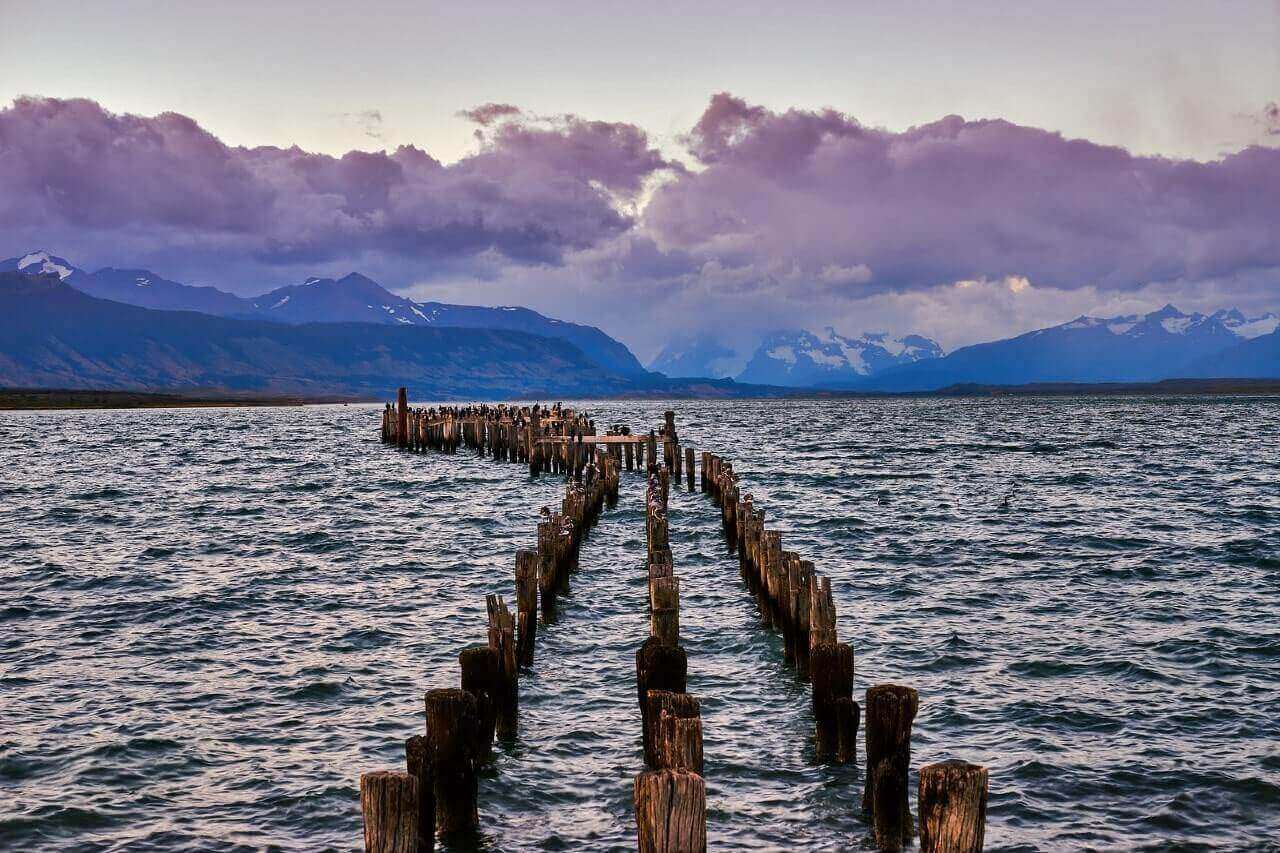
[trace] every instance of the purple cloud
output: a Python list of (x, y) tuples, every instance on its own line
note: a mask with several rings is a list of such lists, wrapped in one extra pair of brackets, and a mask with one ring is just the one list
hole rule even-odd
[(788, 268), (809, 288), (830, 269), (857, 269), (860, 275), (846, 277), (845, 295), (925, 288), (964, 279), (1028, 276), (1036, 285), (1130, 289), (1152, 281), (1211, 278), (1280, 266), (1280, 242), (1274, 238), (1280, 217), (1280, 150), (1256, 147), (1208, 163), (1135, 156), (1123, 150), (999, 120), (967, 121), (955, 115), (899, 133), (865, 127), (849, 116), (830, 110), (773, 112), (723, 93), (715, 96), (685, 143), (704, 168), (661, 187), (644, 213), (644, 224), (659, 243), (731, 267)]
[[(630, 200), (652, 174), (670, 167), (637, 127), (563, 117), (551, 123), (502, 121), (476, 154), (447, 166), (410, 145), (387, 152), (351, 152), (339, 158), (292, 149), (229, 147), (188, 118), (172, 113), (151, 117), (111, 114), (92, 101), (22, 98), (0, 113), (0, 226), (10, 230), (9, 239), (55, 245), (70, 255), (80, 246), (115, 245), (116, 263), (143, 263), (159, 244), (181, 246), (186, 257), (240, 264), (247, 258), (266, 267), (382, 256), (400, 259), (405, 270), (493, 253), (521, 263), (559, 264), (566, 252), (587, 248), (633, 227), (632, 219), (620, 211), (618, 199)], [(480, 110), (511, 116), (511, 111), (491, 105)]]

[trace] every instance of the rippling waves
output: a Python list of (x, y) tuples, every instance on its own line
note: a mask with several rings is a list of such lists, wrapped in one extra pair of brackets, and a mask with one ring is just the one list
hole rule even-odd
[[(360, 845), (358, 773), (402, 764), (402, 739), (420, 729), (424, 689), (455, 684), (457, 650), (485, 636), (484, 592), (512, 589), (515, 548), (532, 545), (539, 506), (559, 500), (560, 482), (477, 457), (399, 454), (378, 444), (376, 408), (347, 407), (0, 414), (0, 849), (353, 849)], [(728, 457), (785, 541), (832, 578), (841, 634), (857, 651), (856, 691), (887, 680), (919, 688), (912, 765), (958, 756), (991, 768), (988, 849), (1240, 847), (1280, 837), (1280, 403), (1264, 400), (1025, 399), (674, 403), (684, 441)], [(646, 634), (641, 476), (624, 474), (621, 502), (591, 532), (557, 624), (539, 630), (536, 669), (521, 681), (520, 741), (502, 749), (481, 780), (482, 845), (491, 849), (635, 849), (630, 780), (641, 768), (633, 652)], [(784, 663), (780, 638), (761, 628), (707, 498), (674, 490), (670, 515), (692, 692), (703, 698), (710, 843), (716, 849), (843, 849), (869, 846), (869, 830), (858, 815), (861, 769), (813, 766), (807, 691)], [(597, 424), (657, 425), (665, 403), (596, 402)]]

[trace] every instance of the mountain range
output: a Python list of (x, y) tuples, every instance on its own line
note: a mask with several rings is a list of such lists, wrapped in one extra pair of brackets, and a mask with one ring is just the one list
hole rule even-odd
[(340, 394), (387, 399), (399, 384), (411, 387), (418, 398), (552, 398), (595, 395), (644, 396), (709, 396), (777, 393), (772, 389), (704, 381), (670, 380), (657, 375), (625, 376), (602, 367), (569, 341), (507, 329), (344, 322), (292, 324), (258, 319), (221, 317), (199, 312), (151, 309), (90, 296), (70, 286), (69, 276), (0, 271), (0, 387), (204, 391), (212, 390), (316, 396)]
[(52, 387), (154, 390), (219, 388), (293, 394), (385, 395), (398, 384), (413, 383), (424, 396), (465, 397), (608, 395), (776, 396), (792, 389), (862, 392), (926, 392), (966, 385), (1007, 386), (1040, 383), (1142, 383), (1174, 378), (1280, 378), (1280, 319), (1271, 313), (1250, 317), (1234, 309), (1187, 314), (1170, 305), (1149, 313), (1108, 318), (1087, 316), (1003, 340), (963, 347), (948, 354), (925, 336), (871, 333), (849, 338), (834, 331), (782, 331), (766, 335), (747, 360), (706, 334), (671, 344), (652, 364), (662, 372), (647, 372), (626, 346), (594, 327), (564, 322), (524, 308), (469, 306), (407, 300), (357, 272), (337, 279), (313, 278), (250, 298), (173, 281), (144, 269), (108, 267), (91, 273), (43, 250), (0, 262), (0, 387)]
[(819, 334), (807, 331), (776, 332), (764, 339), (736, 379), (745, 382), (800, 387), (835, 387), (881, 373), (893, 367), (942, 357), (944, 350), (935, 342), (918, 334), (895, 338), (883, 333), (866, 333), (856, 338), (842, 336), (829, 327)]
[(937, 343), (921, 335), (892, 336), (877, 332), (849, 338), (828, 328), (820, 332), (800, 330), (774, 332), (763, 339), (741, 369), (731, 374), (723, 367), (734, 364), (737, 354), (708, 334), (682, 338), (662, 351), (649, 368), (672, 376), (731, 375), (738, 381), (802, 388), (870, 392), (928, 392), (956, 385), (1018, 385), (1032, 383), (1147, 382), (1179, 377), (1280, 378), (1280, 365), (1270, 348), (1276, 345), (1280, 317), (1270, 313), (1250, 317), (1235, 309), (1222, 309), (1211, 314), (1185, 313), (1168, 304), (1151, 313), (1111, 317), (1082, 316), (1065, 323), (1002, 340), (968, 346), (946, 355)]
[(47, 251), (36, 251), (0, 262), (0, 271), (55, 274), (65, 283), (89, 295), (144, 308), (194, 311), (229, 318), (266, 320), (292, 324), (342, 322), (509, 330), (569, 341), (604, 369), (626, 376), (644, 377), (647, 372), (627, 347), (595, 327), (557, 320), (523, 307), (481, 307), (432, 302), (418, 303), (393, 293), (366, 277), (355, 272), (340, 279), (310, 278), (300, 284), (281, 287), (256, 297), (241, 297), (210, 286), (194, 286), (169, 280), (149, 270), (106, 268), (90, 273)]
[(891, 368), (873, 376), (841, 387), (865, 391), (927, 391), (965, 383), (1012, 385), (1046, 382), (1144, 382), (1172, 378), (1217, 376), (1232, 377), (1280, 376), (1280, 362), (1267, 356), (1266, 344), (1254, 346), (1257, 340), (1276, 337), (1279, 321), (1272, 313), (1249, 319), (1232, 308), (1210, 314), (1183, 313), (1170, 304), (1147, 314), (1105, 318), (1082, 316), (1061, 325), (1033, 331), (1009, 339), (963, 347), (946, 356)]

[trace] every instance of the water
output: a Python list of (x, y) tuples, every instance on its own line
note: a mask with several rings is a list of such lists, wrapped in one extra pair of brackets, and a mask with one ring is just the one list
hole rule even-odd
[[(357, 407), (0, 413), (0, 849), (355, 849), (362, 843), (356, 781), (361, 771), (401, 767), (403, 738), (421, 730), (423, 690), (457, 683), (456, 651), (485, 637), (484, 592), (512, 590), (515, 548), (532, 545), (539, 506), (559, 500), (561, 483), (479, 457), (399, 454), (376, 441), (377, 409)], [(1240, 399), (1024, 399), (676, 403), (682, 439), (730, 458), (785, 543), (831, 577), (841, 636), (857, 650), (856, 695), (884, 680), (919, 689), (912, 764), (963, 757), (991, 768), (988, 850), (1254, 847), (1280, 836), (1280, 467), (1280, 401)], [(539, 630), (536, 670), (521, 680), (521, 736), (481, 778), (482, 847), (489, 849), (635, 849), (630, 780), (641, 769), (633, 653), (646, 634), (641, 476), (624, 474), (621, 499), (590, 534), (557, 624)], [(809, 692), (784, 663), (780, 637), (762, 628), (707, 497), (673, 489), (670, 518), (692, 692), (703, 698), (710, 845), (717, 849), (849, 849), (869, 846), (869, 830), (858, 814), (862, 767), (817, 767), (811, 762)], [(595, 402), (598, 424), (658, 425), (665, 403)]]

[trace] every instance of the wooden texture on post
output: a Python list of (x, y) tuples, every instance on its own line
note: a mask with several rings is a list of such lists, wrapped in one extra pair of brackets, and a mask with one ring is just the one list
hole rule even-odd
[(433, 781), (437, 828), (442, 833), (473, 831), (478, 826), (476, 760), (473, 752), (478, 722), (477, 700), (473, 695), (460, 689), (434, 689), (425, 694), (426, 723), (430, 747), (430, 763)]
[(827, 761), (838, 758), (839, 728), (837, 713), (837, 702), (842, 698), (851, 697), (854, 677), (854, 661), (852, 648), (846, 643), (822, 644), (811, 652), (812, 703), (816, 726), (815, 739), (815, 756), (820, 761)]
[(398, 446), (403, 448), (408, 446), (408, 416), (407, 389), (404, 387), (399, 387), (397, 395), (397, 438)]
[(661, 577), (651, 577), (650, 584), (651, 606), (651, 635), (665, 646), (676, 646), (679, 642), (679, 579), (673, 576)]
[(692, 448), (686, 446), (684, 455), (685, 469), (685, 475), (688, 492), (694, 492), (694, 452)]
[(855, 763), (857, 754), (857, 739), (860, 717), (860, 705), (850, 696), (840, 696), (835, 702), (836, 755), (835, 759), (838, 764)]
[(957, 760), (950, 760), (921, 767), (919, 775), (919, 844), (921, 853), (980, 853), (984, 844), (989, 771), (984, 767)]
[(638, 834), (638, 850), (642, 853), (703, 853), (706, 849), (706, 817), (705, 784), (701, 776), (690, 771), (665, 769), (643, 773), (636, 777), (633, 794)]
[(913, 688), (883, 683), (872, 687), (866, 691), (865, 716), (866, 785), (864, 791), (863, 810), (872, 814), (878, 843), (884, 850), (899, 846), (912, 836), (912, 821), (909, 809), (907, 784), (910, 761), (910, 738), (912, 724), (918, 708), (918, 694)]
[(500, 664), (497, 652), (489, 645), (474, 644), (463, 648), (459, 654), (459, 664), (461, 672), (461, 688), (475, 697), (478, 717), (475, 732), (476, 737), (474, 754), (478, 761), (489, 756), (496, 729), (498, 698), (503, 686), (500, 675)]
[(650, 690), (661, 690), (683, 694), (687, 686), (687, 657), (682, 647), (664, 645), (656, 638), (651, 636), (641, 645), (636, 654), (637, 686), (637, 699), (642, 713), (642, 729), (646, 758), (651, 764), (652, 748), (649, 736), (651, 729), (648, 696)]
[(419, 800), (417, 779), (406, 772), (376, 771), (361, 775), (359, 785), (364, 827), (364, 844), (366, 853), (417, 853), (419, 840)]
[(702, 726), (700, 717), (684, 717), (673, 714), (664, 709), (658, 713), (655, 735), (655, 756), (659, 769), (681, 769), (703, 774)]
[(498, 738), (506, 740), (515, 738), (518, 727), (518, 668), (514, 620), (501, 595), (490, 594), (485, 597), (489, 622), (489, 645), (497, 654), (499, 666), (499, 686), (496, 698), (497, 702), (496, 729)]
[[(690, 694), (664, 689), (650, 689), (646, 695), (642, 723), (645, 727), (643, 738), (646, 765), (658, 769), (668, 765), (662, 764), (663, 746), (662, 740), (663, 732), (660, 726), (660, 717), (664, 713), (673, 718), (692, 719), (700, 719), (700, 704), (698, 699)], [(697, 736), (701, 737), (700, 725)], [(669, 751), (674, 747), (667, 747)]]
[(518, 623), (517, 652), (517, 664), (524, 667), (533, 666), (537, 619), (539, 555), (537, 551), (526, 549), (519, 549), (516, 555), (516, 576)]
[(406, 771), (418, 781), (419, 808), (417, 853), (430, 853), (434, 849), (435, 829), (435, 806), (433, 784), (430, 762), (430, 748), (428, 738), (423, 735), (413, 735), (405, 741)]

